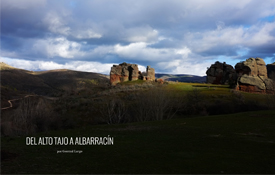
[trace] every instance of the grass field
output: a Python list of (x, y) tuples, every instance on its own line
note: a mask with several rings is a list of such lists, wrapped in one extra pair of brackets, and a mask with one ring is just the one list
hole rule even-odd
[[(40, 137), (53, 136), (62, 137), (97, 137), (110, 135), (110, 137), (114, 137), (114, 145), (103, 146), (99, 145), (87, 146), (26, 146), (25, 141), (25, 137), (2, 137), (2, 151), (6, 152), (4, 159), (1, 164), (1, 169), (2, 173), (16, 174), (19, 173), (48, 173), (54, 174), (63, 173), (101, 173), (128, 173), (167, 173), (171, 174), (180, 173), (184, 174), (201, 173), (212, 173), (222, 174), (241, 173), (250, 174), (254, 173), (261, 174), (268, 173), (272, 174), (275, 173), (275, 111), (262, 111), (241, 113), (226, 115), (221, 115), (147, 122), (122, 124), (118, 125), (104, 125), (90, 126), (69, 130), (55, 131), (33, 135), (31, 136)], [(82, 154), (69, 154), (71, 153), (56, 154), (57, 150), (83, 150)]]

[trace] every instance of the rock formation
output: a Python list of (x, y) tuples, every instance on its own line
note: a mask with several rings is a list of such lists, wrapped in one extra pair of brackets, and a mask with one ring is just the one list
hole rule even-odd
[(151, 66), (147, 66), (146, 73), (144, 77), (143, 78), (143, 79), (153, 81), (155, 80), (155, 69), (150, 67)]
[(138, 68), (138, 65), (136, 64), (129, 64), (124, 62), (118, 65), (113, 65), (110, 72), (110, 81), (111, 85), (114, 85), (120, 82), (130, 81), (139, 80), (137, 79), (145, 80), (149, 80), (154, 81), (155, 79), (155, 70), (149, 66), (147, 66), (147, 68), (146, 73), (141, 73)]
[(258, 76), (263, 78), (267, 78), (267, 72), (266, 65), (263, 59), (261, 58), (250, 58), (245, 61), (240, 63), (237, 63), (235, 66), (235, 68), (236, 72), (240, 75), (246, 74), (250, 76)]
[(213, 63), (209, 69), (208, 69), (206, 73), (207, 75), (207, 83), (216, 84), (233, 84), (235, 83), (237, 78), (236, 73), (233, 67), (232, 66), (225, 63), (221, 63), (217, 61), (214, 65)]
[(261, 58), (250, 58), (245, 61), (240, 63), (235, 64), (235, 69), (237, 73), (238, 77), (236, 89), (239, 90), (249, 92), (269, 93), (273, 91), (273, 82), (272, 80), (268, 78), (266, 65), (263, 59)]
[(271, 64), (268, 64), (267, 66), (267, 70), (268, 78), (273, 79), (271, 80), (275, 81), (275, 62)]
[(162, 79), (155, 79), (155, 83), (156, 82), (160, 84), (164, 84), (164, 80)]

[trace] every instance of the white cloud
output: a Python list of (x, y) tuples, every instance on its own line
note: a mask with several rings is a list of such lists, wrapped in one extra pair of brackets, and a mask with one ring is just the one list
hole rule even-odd
[(36, 64), (35, 65), (33, 61), (24, 60), (20, 59), (13, 59), (5, 57), (1, 57), (0, 59), (2, 63), (3, 62), (10, 65), (11, 66), (15, 67), (16, 68), (28, 70), (37, 70), (38, 66)]
[(43, 20), (43, 23), (44, 21), (45, 25), (47, 25), (49, 30), (54, 33), (66, 35), (68, 35), (71, 29), (69, 28), (71, 27), (66, 26), (66, 22), (55, 12), (49, 12)]
[(46, 54), (48, 58), (52, 58), (57, 56), (65, 58), (75, 58), (78, 56), (82, 56), (86, 53), (82, 53), (84, 52), (80, 51), (82, 45), (76, 42), (70, 41), (63, 37), (59, 37), (61, 38), (49, 38), (45, 40), (38, 40), (34, 43), (33, 47), (33, 51), (43, 53), (45, 56)]
[(275, 44), (275, 36), (272, 36), (270, 33), (270, 32), (275, 31), (275, 22), (271, 23), (266, 23), (263, 25), (259, 27), (260, 26), (255, 25), (252, 27), (251, 28), (251, 32), (249, 29), (247, 33), (245, 33), (244, 40), (245, 38), (244, 44), (248, 46), (257, 46), (265, 44), (271, 41), (274, 41)]
[(224, 26), (222, 23), (217, 24), (217, 30), (210, 30), (202, 33), (198, 32), (191, 33), (191, 32), (187, 33), (184, 40), (190, 48), (194, 51), (198, 53), (213, 49), (213, 48), (226, 47), (243, 46), (241, 47), (260, 46), (266, 44), (272, 41), (275, 41), (275, 37), (269, 33), (275, 30), (275, 23), (266, 23), (263, 25), (259, 23), (256, 24), (247, 29), (242, 26), (234, 27), (221, 27)]
[(110, 70), (113, 65), (114, 64), (105, 64), (98, 62), (77, 61), (72, 61), (62, 64), (51, 61), (33, 61), (18, 59), (13, 59), (5, 57), (1, 57), (0, 61), (8, 64), (14, 67), (22, 69), (29, 70), (37, 71), (44, 70), (63, 69), (78, 70), (76, 71), (92, 72), (105, 74), (109, 74)]
[(162, 69), (165, 73), (178, 74), (187, 74), (194, 75), (205, 76), (206, 74), (206, 69), (212, 64), (208, 62), (201, 62), (199, 63), (193, 62), (189, 60), (172, 60), (174, 61), (166, 62), (161, 62), (157, 64), (157, 67), (162, 68)]
[(90, 29), (86, 29), (88, 30), (84, 30), (80, 31), (82, 30), (70, 32), (72, 36), (73, 36), (79, 39), (86, 39), (97, 38), (101, 38), (102, 36), (101, 34), (97, 33), (94, 31)]
[(114, 53), (118, 54), (120, 57), (131, 58), (142, 60), (146, 60), (150, 59), (150, 61), (173, 60), (178, 59), (183, 57), (187, 57), (189, 53), (191, 53), (190, 49), (186, 47), (185, 47), (181, 49), (175, 49), (173, 48), (169, 49), (155, 48), (151, 48), (149, 44), (143, 42), (139, 42), (137, 43), (132, 43), (128, 45), (124, 46), (119, 45), (119, 44), (114, 46)]
[(144, 42), (149, 43), (157, 41), (158, 37), (158, 33), (159, 34), (157, 30), (151, 28), (151, 27), (145, 26), (147, 27), (139, 27), (127, 29), (125, 31), (127, 38), (126, 36), (125, 40), (132, 43), (140, 42)]
[[(139, 71), (144, 72), (146, 72), (146, 67), (138, 64)], [(148, 66), (148, 65), (147, 64), (147, 66)]]
[(224, 28), (225, 27), (225, 23), (221, 21), (218, 21), (216, 22), (217, 30), (220, 30)]
[(114, 52), (118, 54), (119, 56), (124, 57), (135, 58), (141, 56), (142, 53), (141, 52), (146, 48), (147, 44), (143, 42), (138, 42), (140, 43), (132, 43), (128, 45), (124, 46), (122, 46), (119, 44), (115, 45), (114, 48)]

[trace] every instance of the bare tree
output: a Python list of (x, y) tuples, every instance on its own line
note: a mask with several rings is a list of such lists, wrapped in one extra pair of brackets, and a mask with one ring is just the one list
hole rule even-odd
[(100, 111), (103, 117), (108, 124), (115, 124), (122, 123), (125, 119), (126, 113), (127, 111), (124, 102), (119, 99), (113, 99), (111, 100), (106, 102), (105, 105), (103, 105)]
[(23, 98), (19, 106), (14, 112), (12, 116), (11, 120), (13, 124), (14, 125), (22, 131), (26, 132), (22, 134), (30, 134), (39, 131), (43, 131), (48, 129), (49, 124), (53, 117), (53, 111), (50, 106), (46, 103), (44, 99), (37, 97), (29, 97), (27, 98)]
[(132, 107), (133, 109), (133, 115), (135, 115), (135, 119), (138, 121), (161, 120), (168, 119), (172, 118), (179, 109), (181, 107), (182, 103), (174, 96), (166, 90), (165, 90), (161, 87), (156, 87), (143, 92), (137, 95), (136, 99), (136, 103), (134, 103)]

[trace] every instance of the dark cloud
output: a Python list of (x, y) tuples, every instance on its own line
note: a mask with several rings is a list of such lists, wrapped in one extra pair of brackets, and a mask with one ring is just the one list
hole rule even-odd
[(253, 46), (248, 54), (252, 56), (250, 57), (259, 57), (263, 58), (267, 57), (271, 58), (275, 58), (275, 43), (271, 43), (263, 45), (262, 45), (259, 47), (257, 47), (253, 48)]

